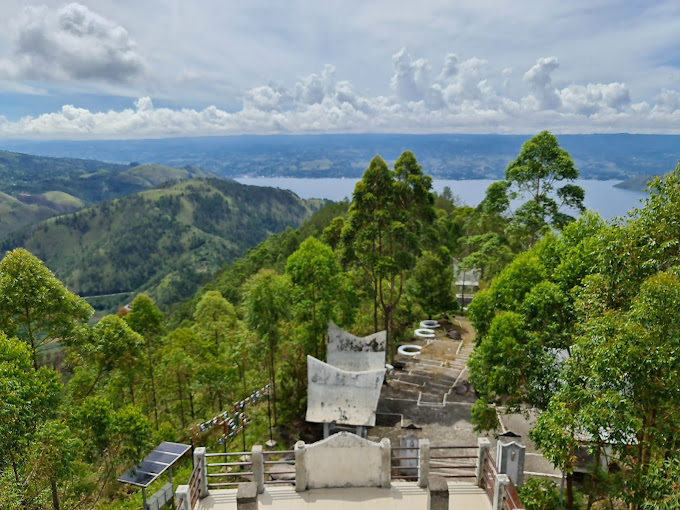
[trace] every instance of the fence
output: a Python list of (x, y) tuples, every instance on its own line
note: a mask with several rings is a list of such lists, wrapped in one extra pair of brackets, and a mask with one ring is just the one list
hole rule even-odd
[[(252, 481), (253, 470), (252, 469), (253, 464), (251, 452), (234, 452), (232, 453), (206, 453), (207, 479), (207, 486), (208, 490), (221, 488), (236, 487), (241, 484)], [(224, 458), (222, 462), (207, 462), (208, 459)], [(235, 457), (240, 460), (228, 460)], [(226, 481), (211, 481), (214, 479)]]
[[(342, 446), (343, 455), (348, 453), (347, 448), (356, 441), (356, 448), (363, 448), (360, 453), (379, 447), (385, 456), (374, 467), (382, 472), (382, 481), (377, 486), (388, 487), (391, 480), (416, 481), (420, 487), (425, 488), (430, 475), (451, 479), (475, 479), (475, 483), (485, 491), (494, 510), (523, 510), (515, 485), (507, 475), (499, 473), (489, 451), (489, 440), (480, 439), (477, 446), (430, 446), (429, 440), (421, 440), (416, 445), (403, 447), (390, 447), (389, 440), (373, 443), (345, 433), (336, 435), (313, 445), (297, 444), (295, 450), (263, 451), (261, 446), (254, 446), (251, 452), (206, 453), (204, 448), (196, 448), (194, 455), (194, 468), (188, 484), (177, 491), (178, 510), (192, 510), (196, 506), (198, 499), (207, 496), (208, 490), (215, 489), (235, 488), (245, 483), (256, 482), (258, 493), (262, 493), (266, 485), (291, 484), (301, 491), (314, 486), (310, 481), (308, 469), (314, 467), (309, 452), (319, 448), (318, 455), (331, 455), (331, 461), (323, 464), (330, 469), (332, 465), (332, 443), (347, 442), (335, 446)], [(322, 443), (329, 443), (327, 453)], [(301, 462), (298, 466), (295, 460), (297, 456)]]

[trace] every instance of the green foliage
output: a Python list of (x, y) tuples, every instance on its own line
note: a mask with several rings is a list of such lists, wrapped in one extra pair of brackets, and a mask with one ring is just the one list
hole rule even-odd
[(560, 497), (559, 492), (553, 481), (535, 478), (531, 478), (525, 482), (522, 486), (517, 489), (521, 500), (526, 510), (557, 510), (560, 506)]
[(312, 237), (308, 237), (300, 246), (299, 250), (289, 256), (286, 267), (286, 274), (290, 277), (293, 287), (294, 316), (298, 323), (304, 331), (302, 340), (305, 354), (311, 354), (320, 359), (324, 359), (326, 350), (325, 339), (329, 321), (335, 319), (336, 300), (340, 297), (339, 265), (331, 248)]
[(16, 469), (21, 466), (23, 453), (34, 439), (34, 435), (42, 423), (55, 416), (60, 397), (61, 389), (56, 372), (44, 367), (35, 370), (32, 364), (31, 351), (25, 343), (15, 338), (9, 338), (0, 331), (0, 471), (11, 465)]
[(245, 285), (244, 300), (245, 320), (249, 327), (258, 334), (267, 351), (268, 357), (268, 363), (269, 379), (272, 385), (272, 399), (274, 422), (277, 423), (276, 390), (276, 377), (275, 360), (281, 334), (280, 329), (283, 321), (288, 317), (289, 311), (288, 305), (290, 301), (291, 293), (290, 281), (287, 277), (278, 275), (272, 270), (262, 270), (248, 280)]
[(58, 338), (67, 343), (71, 340), (78, 330), (80, 324), (88, 320), (92, 313), (91, 307), (81, 299), (68, 291), (40, 260), (24, 249), (19, 248), (7, 253), (0, 263), (0, 330), (11, 336), (16, 336), (31, 345), (34, 369), (38, 368), (38, 348), (47, 342)]
[(433, 207), (434, 196), (431, 192), (432, 178), (423, 173), (412, 152), (406, 151), (396, 160), (393, 172), (379, 155), (374, 157), (355, 188), (346, 226), (342, 234), (344, 250), (343, 259), (346, 264), (355, 264), (363, 270), (373, 288), (369, 292), (374, 300), (374, 330), (378, 329), (378, 304), (382, 311), (390, 352), (390, 360), (394, 360), (395, 350), (393, 316), (402, 297), (407, 270), (413, 268), (416, 258), (420, 253), (420, 238), (424, 226), (434, 221), (436, 214)]
[(437, 253), (426, 251), (419, 258), (411, 274), (412, 284), (409, 289), (415, 300), (430, 319), (442, 313), (457, 310), (458, 304), (452, 292), (453, 280), (453, 273), (449, 251), (442, 246)]
[(525, 248), (533, 245), (539, 237), (551, 227), (560, 229), (575, 219), (562, 211), (563, 207), (583, 211), (584, 190), (578, 186), (571, 184), (566, 184), (556, 189), (555, 184), (564, 181), (572, 181), (578, 178), (579, 173), (567, 151), (561, 148), (556, 137), (547, 131), (543, 131), (523, 144), (522, 148), (517, 158), (508, 165), (505, 174), (505, 181), (494, 183), (489, 187), (484, 203), (485, 211), (499, 214), (505, 211), (510, 211), (510, 201), (528, 197), (528, 200), (515, 209), (511, 214), (506, 234)]
[(318, 201), (305, 201), (284, 190), (247, 186), (231, 181), (209, 179), (177, 182), (152, 190), (110, 201), (47, 221), (37, 228), (13, 235), (2, 242), (1, 248), (8, 249), (23, 246), (47, 263), (72, 291), (85, 296), (123, 293), (118, 298), (118, 306), (125, 304), (130, 295), (145, 291), (162, 307), (167, 308), (190, 295), (224, 264), (232, 261), (272, 233), (279, 232), (289, 226), (297, 226), (319, 206)]

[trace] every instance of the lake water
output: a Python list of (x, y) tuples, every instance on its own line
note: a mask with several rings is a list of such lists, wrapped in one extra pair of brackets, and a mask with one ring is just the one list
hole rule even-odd
[[(351, 198), (357, 180), (352, 179), (332, 178), (307, 179), (282, 177), (276, 178), (256, 177), (258, 178), (240, 178), (234, 179), (242, 184), (273, 187), (290, 190), (302, 198), (321, 198), (338, 201), (346, 197)], [(584, 188), (585, 192), (585, 198), (584, 203), (587, 208), (597, 211), (602, 217), (608, 219), (618, 216), (624, 216), (631, 208), (641, 206), (641, 200), (647, 197), (646, 193), (620, 189), (612, 187), (620, 181), (576, 180), (576, 184)], [(434, 179), (433, 188), (440, 194), (447, 185), (463, 204), (473, 206), (478, 205), (484, 197), (486, 189), (494, 180), (446, 180)]]

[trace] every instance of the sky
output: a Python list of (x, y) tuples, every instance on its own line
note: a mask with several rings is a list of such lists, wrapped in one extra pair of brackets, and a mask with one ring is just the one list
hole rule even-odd
[(95, 0), (67, 3), (58, 1), (0, 0), (0, 139), (112, 139), (279, 133), (472, 133), (531, 134), (547, 128), (555, 133), (680, 133), (680, 3), (676, 0), (389, 0), (290, 0), (282, 1), (184, 0)]

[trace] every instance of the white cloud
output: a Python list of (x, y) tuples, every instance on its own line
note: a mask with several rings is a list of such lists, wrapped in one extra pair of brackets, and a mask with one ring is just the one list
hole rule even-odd
[(475, 57), (461, 58), (451, 53), (446, 55), (442, 69), (430, 78), (430, 64), (425, 58), (413, 59), (404, 48), (392, 56), (393, 74), (390, 83), (392, 95), (369, 94), (360, 90), (348, 80), (338, 78), (336, 68), (327, 64), (320, 72), (300, 77), (290, 86), (273, 83), (253, 87), (242, 94), (243, 107), (230, 112), (212, 105), (203, 109), (176, 109), (155, 107), (150, 97), (143, 96), (135, 102), (135, 107), (118, 111), (97, 112), (71, 105), (64, 106), (59, 111), (13, 121), (0, 117), (0, 137), (58, 138), (126, 138), (254, 133), (398, 132), (419, 133), (530, 133), (545, 129), (558, 133), (601, 132), (680, 132), (680, 92), (664, 88), (652, 104), (632, 101), (629, 87), (622, 82), (573, 84), (559, 88), (553, 85), (553, 74), (559, 75), (558, 59), (554, 57), (541, 58), (524, 73), (520, 91), (511, 91), (505, 86), (514, 73), (508, 68), (494, 69), (487, 61)]
[(549, 57), (547, 58), (540, 58), (534, 66), (525, 73), (523, 80), (530, 85), (531, 89), (532, 95), (527, 98), (526, 104), (530, 107), (539, 110), (553, 110), (559, 107), (561, 102), (556, 90), (552, 84), (551, 74), (559, 67), (559, 60), (555, 57)]
[(14, 22), (11, 42), (13, 54), (0, 60), (0, 79), (18, 79), (59, 81), (85, 81), (92, 80), (119, 83), (127, 83), (144, 76), (148, 68), (146, 61), (137, 51), (134, 42), (124, 28), (77, 3), (70, 3), (55, 11), (45, 7), (26, 7)]

